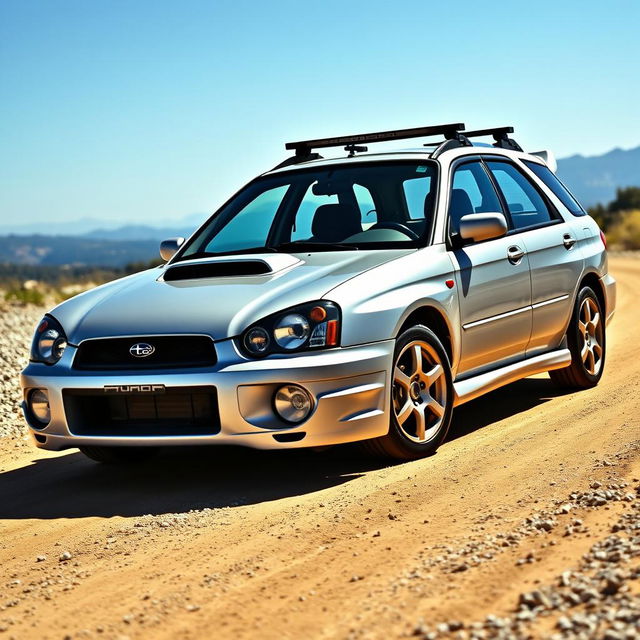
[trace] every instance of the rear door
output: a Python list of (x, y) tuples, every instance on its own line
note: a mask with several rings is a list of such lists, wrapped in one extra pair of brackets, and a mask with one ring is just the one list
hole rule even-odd
[[(523, 358), (531, 331), (531, 292), (528, 256), (518, 237), (505, 237), (469, 244), (452, 252), (452, 258), (457, 266), (456, 273), (462, 329), (461, 334), (461, 357), (457, 375), (465, 377)], [(469, 213), (492, 212), (503, 212), (500, 200), (486, 170), (479, 159), (454, 165), (449, 202), (449, 236), (455, 242), (461, 217)]]
[(511, 162), (487, 157), (486, 163), (497, 185), (509, 212), (513, 227), (527, 252), (531, 271), (532, 332), (526, 351), (527, 357), (552, 349), (560, 344), (573, 309), (573, 294), (582, 272), (583, 260), (578, 243), (580, 239), (572, 225), (566, 222), (545, 195), (521, 169)]

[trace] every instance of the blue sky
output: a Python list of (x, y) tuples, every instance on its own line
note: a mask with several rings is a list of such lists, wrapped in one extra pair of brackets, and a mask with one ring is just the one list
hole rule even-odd
[(513, 123), (524, 148), (552, 148), (560, 157), (576, 153), (591, 155), (640, 145), (640, 4), (637, 0), (598, 2), (580, 1), (477, 2), (388, 1), (258, 2), (136, 1), (0, 0), (0, 223), (30, 222), (72, 220), (83, 217), (126, 222), (178, 219), (191, 213), (211, 211), (247, 180), (285, 158), (285, 140), (462, 121), (472, 128)]

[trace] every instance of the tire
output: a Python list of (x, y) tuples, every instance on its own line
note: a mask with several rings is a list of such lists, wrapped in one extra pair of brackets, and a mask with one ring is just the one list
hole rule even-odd
[(445, 350), (437, 336), (425, 326), (418, 325), (405, 331), (397, 338), (392, 371), (390, 424), (388, 435), (359, 443), (366, 452), (373, 455), (404, 460), (418, 459), (433, 454), (446, 437), (451, 421), (454, 396), (450, 363)]
[(157, 454), (157, 449), (152, 447), (114, 447), (92, 446), (85, 446), (79, 448), (82, 453), (93, 461), (105, 464), (114, 465), (131, 465), (145, 462)]
[(586, 285), (579, 292), (567, 333), (568, 346), (572, 359), (570, 367), (549, 371), (550, 379), (557, 385), (563, 388), (584, 389), (596, 386), (601, 378), (604, 369), (606, 350), (605, 318), (601, 303), (593, 290)]

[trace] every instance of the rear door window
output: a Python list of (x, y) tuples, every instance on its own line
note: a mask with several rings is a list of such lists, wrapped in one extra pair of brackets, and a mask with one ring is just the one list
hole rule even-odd
[(550, 222), (556, 217), (536, 188), (522, 172), (513, 165), (507, 162), (497, 161), (487, 161), (487, 165), (503, 195), (505, 201), (515, 229), (522, 229)]

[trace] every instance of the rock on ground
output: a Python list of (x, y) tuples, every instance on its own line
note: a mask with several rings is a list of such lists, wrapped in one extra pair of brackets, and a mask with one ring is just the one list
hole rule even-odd
[(0, 436), (15, 436), (22, 435), (27, 431), (20, 406), (22, 399), (19, 383), (19, 373), (28, 361), (30, 345), (35, 327), (46, 310), (37, 306), (0, 303)]

